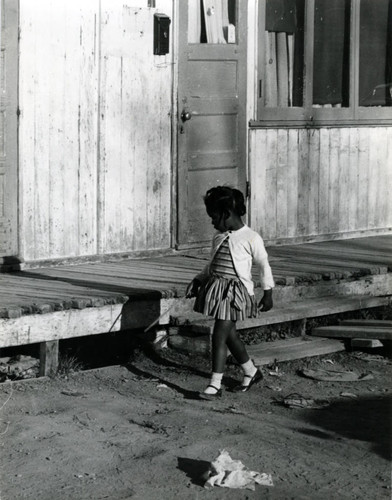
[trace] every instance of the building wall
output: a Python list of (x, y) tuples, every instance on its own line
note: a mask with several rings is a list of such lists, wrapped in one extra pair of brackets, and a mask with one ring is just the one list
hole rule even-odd
[(17, 26), (18, 12), (17, 3), (10, 0), (0, 0), (0, 270), (4, 262), (2, 256), (16, 256), (18, 252), (18, 234), (15, 229), (18, 223), (17, 179), (17, 136), (15, 132), (17, 128), (17, 90), (18, 82), (16, 61), (18, 52), (18, 37)]
[(171, 121), (172, 99), (172, 50), (165, 56), (153, 56), (153, 16), (155, 12), (162, 12), (172, 17), (172, 0), (156, 0), (156, 8), (149, 8), (147, 0), (125, 0), (118, 2), (106, 0), (20, 0), (19, 125), (20, 213), (21, 255), (25, 260), (32, 260), (124, 252), (133, 252), (170, 247), (171, 215)]
[(301, 241), (386, 232), (392, 229), (392, 127), (383, 127), (292, 129), (251, 129), (250, 134), (250, 152), (249, 163), (252, 192), (251, 197), (251, 225), (262, 233), (265, 240), (270, 243), (283, 243), (287, 241)]
[[(175, 201), (172, 196), (176, 158), (171, 156), (171, 116), (175, 107), (172, 97), (176, 92), (174, 49), (175, 30), (181, 29), (173, 19), (176, 0), (155, 0), (156, 8), (148, 8), (149, 0), (34, 0), (20, 0), (19, 93), (19, 218), (20, 254), (26, 261), (96, 255), (118, 252), (139, 252), (169, 248), (172, 244), (171, 212)], [(271, 243), (347, 236), (389, 230), (392, 225), (391, 185), (392, 177), (392, 129), (380, 127), (299, 129), (249, 129), (248, 171), (251, 185), (250, 223)], [(249, 120), (256, 118), (255, 96), (257, 92), (257, 1), (248, 0), (248, 60), (247, 115)], [(167, 56), (153, 56), (153, 14), (158, 11), (169, 15), (172, 20), (171, 50)]]

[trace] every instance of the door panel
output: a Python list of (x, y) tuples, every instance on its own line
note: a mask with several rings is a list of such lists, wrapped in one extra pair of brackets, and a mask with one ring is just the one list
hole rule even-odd
[[(194, 246), (204, 246), (210, 241), (214, 231), (205, 210), (203, 196), (208, 189), (217, 185), (227, 185), (238, 188), (244, 191), (246, 182), (246, 2), (227, 0), (230, 20), (236, 20), (226, 31), (216, 22), (205, 35), (202, 28), (193, 29), (192, 23), (195, 18), (200, 25), (200, 18), (218, 14), (210, 3), (204, 0), (200, 2), (179, 2), (179, 19), (180, 25), (194, 30), (188, 35), (187, 29), (180, 29), (179, 43), (178, 132), (177, 140), (178, 148), (178, 218), (177, 247), (182, 248)], [(210, 43), (189, 43), (188, 40), (202, 40), (204, 35), (209, 39)], [(203, 13), (197, 11), (197, 5), (204, 5)], [(192, 19), (188, 19), (188, 7), (191, 11)], [(212, 43), (211, 40), (219, 40), (221, 43)], [(227, 39), (236, 43), (226, 43)], [(243, 9), (239, 10), (237, 4)]]
[(0, 8), (1, 30), (0, 34), (1, 46), (0, 71), (0, 262), (7, 256), (16, 256), (18, 252), (17, 203), (18, 198), (17, 187), (17, 71), (18, 3), (12, 0), (0, 0)]
[(215, 156), (222, 152), (233, 150), (233, 137), (235, 142), (237, 127), (237, 115), (201, 115), (201, 114), (192, 118), (192, 123), (189, 123), (188, 128), (189, 139), (188, 142), (188, 149), (190, 154), (201, 151), (205, 154), (210, 153)]
[[(215, 96), (220, 97), (223, 95), (231, 95), (232, 97), (236, 97), (237, 82), (237, 65), (236, 61), (212, 61), (200, 60), (202, 61), (192, 60), (192, 69), (194, 73), (190, 79), (188, 75), (188, 87), (190, 92), (197, 91), (199, 95), (204, 97)], [(205, 78), (207, 74), (209, 78)]]

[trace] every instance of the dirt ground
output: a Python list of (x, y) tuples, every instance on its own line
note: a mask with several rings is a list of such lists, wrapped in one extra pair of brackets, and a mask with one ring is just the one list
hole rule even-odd
[[(391, 498), (391, 468), (390, 464), (392, 365), (387, 359), (364, 360), (344, 353), (277, 364), (275, 369), (263, 367), (264, 380), (245, 394), (234, 394), (229, 390), (241, 378), (239, 368), (230, 363), (224, 380), (225, 391), (219, 400), (207, 401), (200, 399), (198, 393), (208, 382), (209, 362), (204, 358), (176, 354), (167, 349), (162, 350), (138, 348), (127, 364), (73, 373), (67, 376), (0, 383), (0, 437), (1, 441), (0, 500), (37, 499), (43, 500), (134, 499), (296, 499), (367, 499), (378, 500)], [(256, 485), (255, 491), (215, 487), (209, 490), (203, 487), (209, 464), (225, 448), (233, 459), (241, 460), (248, 469), (272, 474), (274, 487)], [(349, 382), (323, 382), (300, 376), (297, 371), (303, 367), (350, 370), (373, 375), (371, 379)], [(324, 409), (290, 408), (281, 404), (283, 398), (294, 393), (299, 397), (329, 401)]]

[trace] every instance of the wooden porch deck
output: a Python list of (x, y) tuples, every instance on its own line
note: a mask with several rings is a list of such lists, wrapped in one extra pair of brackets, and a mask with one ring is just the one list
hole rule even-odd
[[(0, 274), (0, 318), (15, 318), (31, 314), (41, 314), (70, 309), (81, 309), (138, 300), (178, 297), (183, 297), (187, 285), (197, 272), (201, 270), (208, 259), (208, 255), (190, 256), (179, 253), (163, 257), (51, 267), (24, 270), (10, 273)], [(277, 286), (284, 286), (305, 283), (309, 284), (336, 279), (349, 279), (392, 272), (392, 236), (387, 235), (298, 245), (278, 246), (268, 248), (269, 258)], [(260, 284), (255, 276), (256, 288)]]
[[(0, 347), (28, 344), (145, 326), (176, 301), (189, 302), (182, 299), (187, 285), (198, 271), (204, 266), (208, 256), (201, 254), (196, 257), (179, 253), (163, 257), (29, 269), (0, 275)], [(355, 293), (374, 296), (392, 295), (392, 235), (378, 236), (307, 244), (269, 247), (268, 251), (277, 287), (274, 293), (276, 305), (295, 300), (304, 295), (304, 290), (324, 289), (313, 296), (334, 295), (337, 285), (348, 284), (357, 286)], [(351, 288), (342, 288), (342, 293), (350, 296)]]

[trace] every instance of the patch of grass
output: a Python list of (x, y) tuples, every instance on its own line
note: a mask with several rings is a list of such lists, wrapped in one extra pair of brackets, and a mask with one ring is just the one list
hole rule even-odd
[(84, 367), (83, 363), (78, 360), (75, 356), (64, 354), (65, 355), (60, 355), (58, 369), (56, 375), (61, 377), (62, 376), (66, 376), (75, 372), (82, 371)]

